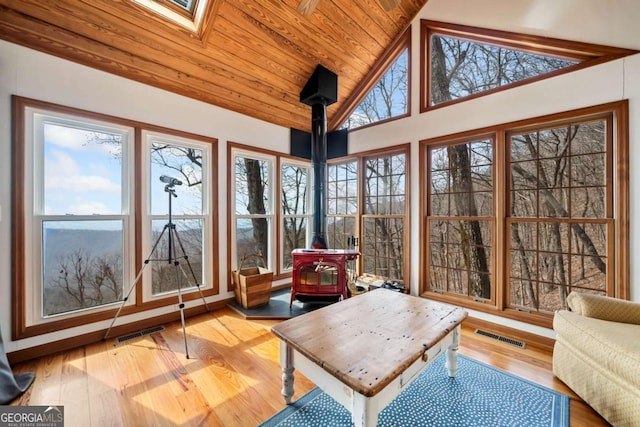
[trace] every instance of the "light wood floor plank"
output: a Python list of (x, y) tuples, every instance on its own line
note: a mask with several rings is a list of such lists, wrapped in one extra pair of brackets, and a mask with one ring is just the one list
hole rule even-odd
[[(12, 405), (64, 405), (67, 426), (216, 426), (253, 427), (286, 406), (281, 394), (281, 373), (279, 363), (279, 341), (269, 330), (278, 321), (270, 320), (245, 320), (231, 309), (225, 308), (187, 319), (186, 326), (189, 359), (186, 358), (181, 322), (169, 323), (164, 331), (116, 345), (112, 339), (16, 365), (13, 372), (36, 372), (36, 381), (26, 393), (14, 401)], [(522, 349), (475, 334), (470, 328), (463, 327), (460, 353), (568, 395), (572, 398), (570, 412), (572, 427), (609, 425), (552, 374), (551, 353), (532, 347)], [(314, 384), (300, 374), (296, 374), (294, 400), (313, 388)]]

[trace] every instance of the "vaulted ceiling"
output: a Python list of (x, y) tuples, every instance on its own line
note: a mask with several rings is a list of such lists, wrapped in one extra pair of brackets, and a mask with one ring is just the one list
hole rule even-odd
[(306, 130), (310, 129), (310, 107), (299, 102), (299, 93), (317, 65), (321, 64), (338, 75), (338, 102), (328, 108), (328, 121), (342, 108), (361, 82), (366, 80), (377, 62), (408, 26), (427, 0), (401, 0), (395, 9), (387, 11), (378, 0), (320, 0), (311, 14), (303, 15), (297, 9), (300, 0), (209, 0), (194, 30), (166, 18), (135, 0), (0, 0), (0, 38), (150, 85), (283, 126)]

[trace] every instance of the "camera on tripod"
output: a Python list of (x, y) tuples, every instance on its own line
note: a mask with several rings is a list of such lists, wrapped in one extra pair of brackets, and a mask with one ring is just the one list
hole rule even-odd
[(170, 186), (173, 186), (178, 185), (178, 186), (182, 185), (182, 181), (181, 181), (176, 178), (175, 178), (169, 176), (163, 175), (159, 178), (161, 182), (165, 183)]

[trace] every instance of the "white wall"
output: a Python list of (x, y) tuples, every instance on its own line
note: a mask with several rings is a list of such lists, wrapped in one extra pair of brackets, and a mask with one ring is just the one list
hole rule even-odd
[[(0, 321), (7, 351), (14, 351), (88, 332), (96, 327), (107, 328), (109, 321), (14, 342), (10, 340), (11, 304), (11, 249), (10, 245), (11, 181), (10, 96), (14, 94), (186, 131), (219, 139), (218, 164), (220, 195), (225, 195), (227, 167), (226, 142), (233, 141), (288, 153), (289, 130), (47, 55), (0, 40)], [(356, 152), (408, 142), (412, 142), (412, 228), (418, 229), (418, 140), (506, 122), (624, 99), (630, 99), (631, 172), (631, 260), (639, 252), (640, 228), (635, 219), (640, 217), (640, 200), (632, 190), (640, 171), (640, 148), (640, 76), (640, 54), (631, 57), (455, 105), (419, 115), (418, 96), (412, 96), (412, 117), (354, 132), (350, 137), (350, 152)], [(640, 15), (640, 2), (632, 0), (430, 0), (418, 18), (465, 24), (614, 46), (640, 49), (640, 28), (635, 21)], [(219, 199), (220, 266), (226, 266), (226, 197)], [(413, 25), (413, 46), (412, 85), (419, 88), (419, 25)], [(547, 336), (554, 336), (549, 330), (474, 312), (474, 316), (535, 332)], [(631, 300), (640, 301), (640, 264), (632, 263)], [(418, 258), (418, 239), (414, 237), (411, 246), (411, 260)], [(411, 278), (413, 284), (418, 282), (418, 263), (412, 263)], [(227, 271), (223, 269), (218, 273), (222, 288), (227, 281)], [(135, 320), (150, 313), (121, 318), (122, 323)], [(173, 307), (152, 311), (151, 316), (173, 311)]]
[[(418, 213), (419, 164), (418, 141), (473, 129), (625, 99), (629, 99), (630, 127), (630, 172), (631, 192), (630, 196), (631, 286), (631, 300), (640, 301), (640, 264), (632, 262), (639, 250), (640, 232), (640, 199), (633, 186), (640, 172), (640, 122), (640, 53), (630, 57), (457, 104), (419, 115), (419, 97), (412, 96), (411, 117), (350, 133), (349, 152), (357, 152), (390, 145), (412, 142), (411, 182), (412, 186), (412, 229), (418, 229), (420, 219)], [(419, 73), (420, 19), (457, 23), (500, 30), (540, 35), (555, 38), (640, 50), (640, 26), (636, 23), (640, 13), (640, 3), (635, 0), (618, 1), (584, 0), (429, 0), (415, 21), (412, 30), (412, 78), (413, 94), (419, 89)], [(553, 331), (478, 312), (471, 311), (472, 316), (550, 337), (554, 336)], [(419, 239), (414, 237), (411, 243), (411, 260), (417, 260), (419, 251)], [(418, 263), (411, 263), (411, 283), (418, 283)]]

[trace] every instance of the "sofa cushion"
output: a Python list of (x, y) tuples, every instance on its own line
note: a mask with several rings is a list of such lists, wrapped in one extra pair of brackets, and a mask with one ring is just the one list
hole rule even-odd
[(614, 322), (586, 317), (568, 311), (562, 310), (555, 313), (553, 325), (557, 335), (557, 339), (565, 342), (571, 347), (579, 349), (587, 356), (614, 375), (635, 386), (640, 387), (640, 339), (640, 325)]
[(571, 292), (567, 298), (567, 302), (572, 311), (583, 316), (618, 322), (636, 324), (640, 325), (640, 304), (633, 302), (605, 296), (601, 295), (578, 292)]

